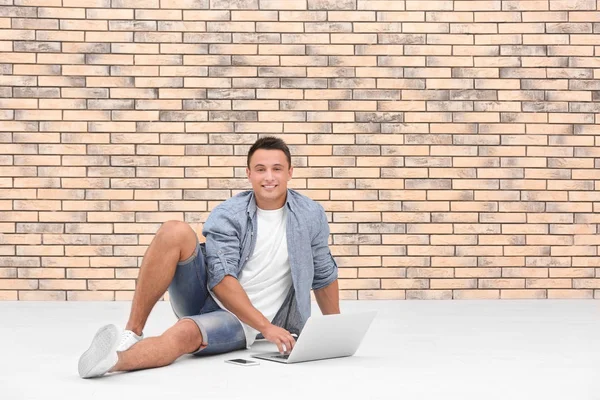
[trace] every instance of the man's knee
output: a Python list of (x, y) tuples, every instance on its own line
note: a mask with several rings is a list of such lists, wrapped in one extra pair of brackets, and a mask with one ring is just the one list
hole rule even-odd
[(193, 230), (187, 223), (183, 221), (174, 220), (170, 220), (163, 223), (159, 229), (157, 233), (168, 237), (174, 237), (174, 236), (178, 237), (193, 234)]
[(169, 336), (170, 339), (180, 347), (181, 352), (186, 353), (193, 353), (201, 347), (203, 339), (199, 328), (193, 320), (189, 319), (181, 319), (170, 329), (165, 334)]
[(156, 234), (156, 236), (169, 243), (174, 247), (180, 247), (180, 260), (184, 260), (192, 255), (195, 250), (197, 242), (197, 238), (195, 233), (191, 226), (184, 221), (170, 220), (163, 223)]

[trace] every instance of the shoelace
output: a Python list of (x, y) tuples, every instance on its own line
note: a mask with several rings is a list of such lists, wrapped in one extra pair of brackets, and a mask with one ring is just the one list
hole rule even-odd
[(126, 343), (132, 337), (138, 336), (136, 335), (131, 331), (125, 331), (121, 338), (121, 340), (119, 344), (119, 348), (120, 347)]

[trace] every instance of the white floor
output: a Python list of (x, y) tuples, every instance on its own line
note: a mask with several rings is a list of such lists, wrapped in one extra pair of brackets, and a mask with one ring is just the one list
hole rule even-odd
[[(91, 380), (80, 379), (77, 374), (77, 358), (87, 347), (98, 327), (106, 323), (124, 324), (130, 307), (128, 302), (87, 303), (83, 302), (0, 302), (0, 399), (203, 399), (357, 399), (478, 399), (577, 400), (600, 399), (600, 302), (585, 300), (533, 301), (342, 301), (342, 312), (376, 309), (379, 313), (355, 357), (289, 365), (262, 361), (258, 367), (242, 367), (223, 363), (225, 359), (250, 356), (251, 352), (276, 350), (269, 342), (257, 342), (252, 350), (205, 358), (186, 356), (166, 368), (111, 375)], [(168, 303), (159, 303), (150, 317), (145, 335), (158, 335), (175, 321)]]

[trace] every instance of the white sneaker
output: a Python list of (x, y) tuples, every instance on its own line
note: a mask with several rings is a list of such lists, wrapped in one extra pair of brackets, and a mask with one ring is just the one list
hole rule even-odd
[(128, 330), (124, 330), (121, 335), (120, 341), (117, 347), (117, 351), (120, 352), (128, 350), (132, 346), (141, 340), (142, 340), (144, 335), (139, 336), (132, 331)]
[(120, 332), (113, 324), (100, 328), (94, 337), (89, 348), (82, 355), (79, 360), (78, 367), (79, 375), (83, 378), (88, 378), (102, 376), (115, 366), (118, 361), (117, 348), (119, 342)]

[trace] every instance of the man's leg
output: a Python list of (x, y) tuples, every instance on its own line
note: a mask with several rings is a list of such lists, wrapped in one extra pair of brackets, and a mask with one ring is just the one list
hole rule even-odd
[(108, 372), (127, 371), (159, 367), (168, 365), (184, 354), (205, 355), (219, 354), (241, 349), (246, 346), (245, 332), (239, 320), (229, 312), (222, 310), (217, 310), (212, 312), (184, 317), (172, 327), (159, 337), (145, 339), (138, 342), (125, 351), (118, 351), (118, 342), (119, 330), (113, 325), (107, 325), (100, 329), (94, 338), (90, 347), (80, 358), (78, 366), (79, 374), (82, 378), (90, 378), (102, 376)]
[(194, 253), (197, 243), (197, 237), (194, 231), (187, 223), (179, 221), (167, 221), (159, 229), (145, 253), (140, 269), (128, 322), (126, 328), (140, 336), (151, 310), (160, 298), (166, 291), (174, 276), (179, 261), (186, 260)]
[(170, 364), (182, 355), (188, 354), (194, 352), (199, 349), (202, 342), (202, 335), (196, 323), (190, 319), (182, 319), (160, 336), (145, 339), (137, 343), (129, 349), (123, 352), (118, 352), (118, 363), (108, 372), (128, 371), (166, 366)]

